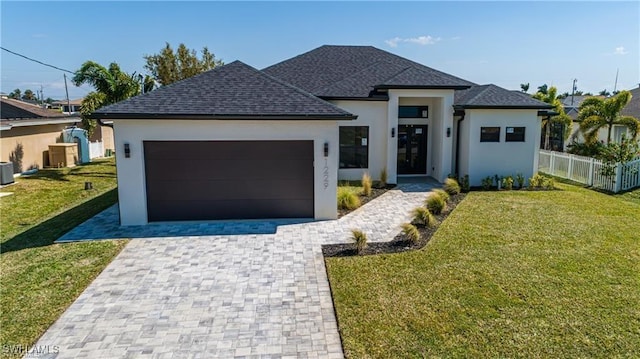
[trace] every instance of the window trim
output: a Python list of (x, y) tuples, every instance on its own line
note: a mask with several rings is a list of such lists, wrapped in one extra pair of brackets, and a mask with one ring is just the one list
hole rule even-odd
[[(339, 126), (339, 152), (338, 165), (339, 169), (352, 169), (369, 168), (369, 148), (370, 130), (370, 126)], [(366, 149), (364, 158), (362, 162), (365, 162), (360, 164), (361, 166), (350, 165), (344, 166), (342, 164), (342, 150), (349, 150), (353, 151), (353, 156), (355, 159), (358, 149)], [(356, 144), (357, 130), (354, 134), (353, 143), (349, 145), (343, 145), (341, 139), (340, 131), (344, 128), (351, 128), (351, 127), (355, 128), (366, 129), (366, 133), (364, 135), (360, 135), (361, 140), (359, 144)], [(362, 139), (366, 139), (366, 145), (362, 145)]]
[[(526, 142), (526, 127), (524, 126), (507, 126), (505, 130), (505, 142)], [(515, 130), (517, 129), (521, 129), (523, 133), (521, 133), (522, 138), (518, 137), (517, 139), (510, 139), (510, 135), (515, 137), (516, 133)], [(509, 134), (509, 129), (511, 129), (515, 132), (510, 133)], [(521, 134), (516, 134), (519, 136)]]
[[(399, 105), (398, 108), (398, 118), (421, 118), (428, 119), (429, 117), (429, 106), (427, 105)], [(401, 108), (415, 108), (418, 110), (418, 114), (422, 114), (424, 112), (422, 111), (426, 111), (426, 116), (420, 116), (416, 117), (412, 116), (401, 116)]]
[[(501, 131), (501, 127), (497, 126), (481, 126), (480, 131), (480, 142), (494, 143), (499, 142), (500, 142)], [(497, 138), (495, 139), (491, 139), (483, 138), (483, 129), (497, 129)]]

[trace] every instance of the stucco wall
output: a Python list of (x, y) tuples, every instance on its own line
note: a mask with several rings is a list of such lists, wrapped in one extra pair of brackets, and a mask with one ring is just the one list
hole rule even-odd
[[(475, 109), (468, 109), (462, 126), (461, 139), (461, 175), (469, 174), (471, 186), (480, 186), (483, 178), (497, 174), (501, 176), (514, 175), (521, 173), (528, 179), (537, 170), (538, 158), (538, 150), (540, 145), (541, 123), (536, 110)], [(480, 142), (480, 135), (481, 127), (500, 127), (500, 142)], [(525, 127), (525, 142), (505, 142), (506, 127)]]
[[(122, 225), (139, 225), (147, 223), (143, 141), (152, 140), (199, 140), (203, 141), (216, 140), (314, 140), (314, 173), (315, 177), (314, 188), (314, 205), (315, 219), (335, 219), (337, 215), (336, 193), (337, 189), (338, 140), (338, 127), (336, 121), (210, 121), (164, 120), (115, 120), (114, 129), (120, 212)], [(125, 142), (130, 144), (131, 158), (125, 158), (123, 150)], [(329, 144), (329, 156), (325, 159), (323, 149), (325, 142)]]
[(18, 145), (22, 145), (23, 152), (22, 163), (22, 168), (17, 168), (14, 165), (14, 171), (18, 173), (34, 167), (42, 168), (48, 164), (48, 145), (61, 142), (61, 136), (62, 130), (69, 124), (53, 124), (49, 125), (14, 127), (8, 130), (1, 130), (0, 137), (1, 161), (10, 161), (11, 153), (17, 150)]
[(94, 132), (89, 140), (92, 142), (98, 141), (102, 141), (105, 150), (110, 149), (112, 150), (115, 149), (113, 130), (111, 127), (105, 126), (101, 126), (97, 125)]
[(360, 180), (364, 172), (368, 172), (372, 179), (379, 180), (382, 169), (386, 166), (387, 160), (387, 103), (383, 101), (351, 101), (339, 100), (341, 101), (330, 101), (345, 110), (358, 115), (358, 119), (351, 121), (338, 121), (339, 126), (369, 126), (368, 152), (369, 156), (368, 161), (368, 168), (360, 169), (338, 169), (338, 179), (343, 180)]

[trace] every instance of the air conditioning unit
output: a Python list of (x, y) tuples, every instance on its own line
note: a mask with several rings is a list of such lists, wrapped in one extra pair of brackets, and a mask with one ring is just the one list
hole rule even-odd
[(14, 182), (13, 171), (14, 171), (13, 164), (12, 162), (0, 162), (0, 185), (4, 185), (9, 184)]

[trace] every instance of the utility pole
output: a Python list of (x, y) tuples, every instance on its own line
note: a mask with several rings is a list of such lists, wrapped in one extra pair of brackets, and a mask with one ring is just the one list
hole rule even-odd
[(573, 106), (574, 102), (574, 95), (577, 88), (576, 85), (577, 79), (573, 79), (572, 91), (571, 98), (571, 106)]
[(69, 97), (68, 93), (67, 82), (66, 74), (62, 74), (64, 75), (65, 87), (66, 96), (68, 107), (68, 111), (70, 115), (71, 113), (71, 109)]
[(613, 93), (614, 95), (617, 89), (617, 84), (619, 71), (619, 67), (616, 72), (615, 84), (614, 85)]

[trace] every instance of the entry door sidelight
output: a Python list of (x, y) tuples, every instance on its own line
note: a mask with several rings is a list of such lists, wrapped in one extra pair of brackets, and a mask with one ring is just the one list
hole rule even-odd
[(426, 174), (427, 150), (427, 130), (428, 126), (424, 125), (398, 125), (398, 153), (397, 158), (398, 174)]

